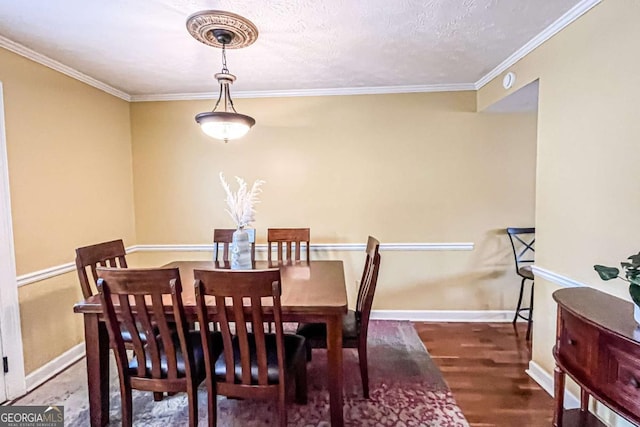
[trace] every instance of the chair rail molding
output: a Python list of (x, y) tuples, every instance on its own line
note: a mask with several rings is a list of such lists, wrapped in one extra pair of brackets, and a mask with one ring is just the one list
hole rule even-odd
[[(466, 242), (460, 243), (384, 243), (380, 245), (380, 251), (469, 251), (474, 249), (474, 243)], [(204, 244), (160, 245), (142, 244), (133, 246), (127, 249), (127, 252), (162, 251), (189, 252), (213, 251), (213, 244)], [(311, 252), (337, 251), (364, 251), (367, 245), (363, 243), (316, 243), (310, 245)], [(267, 244), (256, 244), (256, 252), (266, 252), (268, 248)]]
[(532, 269), (535, 277), (539, 277), (562, 287), (579, 287), (588, 286), (588, 285), (560, 274), (554, 272), (539, 266), (533, 264)]
[[(474, 243), (465, 242), (467, 243), (391, 243), (381, 244), (380, 251), (470, 251), (474, 249)], [(213, 252), (213, 244), (180, 244), (176, 245), (168, 244), (144, 244), (140, 245), (134, 245), (126, 248), (127, 253), (144, 252)], [(24, 274), (17, 277), (17, 283), (18, 287), (41, 281), (74, 271), (76, 267), (74, 262), (67, 263)], [(355, 243), (323, 243), (319, 244), (312, 244), (310, 248), (311, 252), (344, 251), (364, 251), (367, 244)], [(267, 252), (267, 244), (256, 244), (256, 252)]]

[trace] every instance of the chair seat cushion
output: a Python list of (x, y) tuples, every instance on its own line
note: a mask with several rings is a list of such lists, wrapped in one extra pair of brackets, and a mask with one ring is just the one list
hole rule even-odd
[[(325, 323), (301, 323), (296, 332), (297, 334), (305, 337), (313, 348), (326, 348), (327, 329)], [(342, 329), (343, 335), (343, 346), (349, 346), (344, 344), (349, 344), (357, 340), (359, 332), (358, 328), (358, 324), (355, 311), (349, 310), (346, 315), (343, 316)]]
[[(121, 325), (121, 335), (125, 343), (129, 343), (133, 342), (132, 337), (128, 329), (123, 325)], [(147, 343), (147, 338), (145, 332), (141, 331), (142, 327), (139, 327), (139, 331), (138, 335), (140, 339), (143, 343)], [(160, 332), (159, 331), (156, 326), (155, 328), (154, 326), (154, 331), (156, 334)]]
[[(192, 372), (200, 381), (206, 377), (203, 347), (199, 331), (190, 331), (186, 336), (187, 341), (191, 343), (191, 347), (193, 352), (194, 364), (192, 367)], [(180, 378), (185, 377), (185, 363), (177, 333), (172, 333), (173, 342), (176, 349), (176, 354), (177, 376)], [(213, 344), (214, 358), (222, 351), (222, 337), (220, 332), (211, 332)], [(161, 347), (160, 361), (161, 359), (161, 378), (166, 378), (168, 374), (168, 370), (167, 355)], [(145, 351), (146, 363), (146, 376), (151, 378), (152, 366), (150, 352)], [(133, 357), (129, 364), (129, 370), (131, 375), (137, 375), (138, 361), (136, 357)]]
[(534, 276), (531, 265), (525, 265), (527, 266), (520, 267), (518, 270), (518, 274), (523, 277), (529, 279), (534, 280)]
[[(284, 334), (285, 368), (289, 372), (295, 365), (295, 361), (299, 358), (305, 358), (305, 340), (302, 336), (291, 334)], [(279, 377), (277, 353), (276, 334), (265, 334), (265, 338), (267, 358), (267, 376), (269, 384), (275, 384), (279, 383)], [(255, 337), (253, 333), (248, 333), (248, 339), (250, 354), (251, 378), (252, 384), (258, 384), (258, 367), (255, 341)], [(242, 383), (242, 375), (241, 360), (238, 337), (236, 336), (232, 341), (235, 370), (235, 377), (236, 383)], [(215, 375), (217, 380), (222, 381), (226, 381), (226, 364), (224, 353), (221, 353), (215, 364)]]

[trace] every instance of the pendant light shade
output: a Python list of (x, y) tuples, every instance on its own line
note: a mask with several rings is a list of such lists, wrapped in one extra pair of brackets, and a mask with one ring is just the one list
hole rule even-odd
[(219, 96), (213, 111), (200, 113), (196, 115), (195, 119), (205, 134), (216, 139), (227, 141), (243, 137), (256, 122), (252, 117), (238, 113), (235, 109), (230, 93), (230, 86), (237, 78), (228, 71), (226, 60), (226, 48), (241, 48), (252, 44), (258, 36), (257, 28), (249, 21), (242, 17), (228, 12), (216, 11), (203, 11), (192, 15), (187, 20), (187, 28), (190, 34), (197, 40), (207, 45), (222, 48), (222, 71), (214, 75), (220, 86)]
[(224, 112), (217, 112), (205, 112), (197, 114), (195, 118), (204, 133), (213, 138), (227, 141), (243, 137), (256, 122), (252, 117), (243, 114)]

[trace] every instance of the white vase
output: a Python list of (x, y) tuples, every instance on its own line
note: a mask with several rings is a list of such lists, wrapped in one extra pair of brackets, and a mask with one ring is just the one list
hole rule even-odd
[(634, 318), (636, 322), (639, 326), (640, 324), (640, 307), (634, 303), (633, 305), (634, 307)]
[(231, 270), (250, 270), (252, 267), (250, 233), (246, 229), (238, 228), (233, 234), (230, 253), (231, 261)]

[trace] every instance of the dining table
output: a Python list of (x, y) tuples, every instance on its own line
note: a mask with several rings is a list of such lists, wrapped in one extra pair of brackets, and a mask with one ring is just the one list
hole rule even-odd
[[(342, 345), (342, 318), (346, 314), (348, 306), (343, 263), (337, 260), (314, 260), (310, 261), (279, 262), (254, 261), (253, 269), (280, 268), (282, 296), (281, 294), (282, 320), (288, 322), (313, 323), (325, 323), (327, 327), (327, 371), (331, 426), (343, 426), (343, 368)], [(109, 340), (101, 305), (99, 295), (94, 295), (74, 305), (74, 312), (83, 315), (84, 323), (89, 403), (91, 426), (100, 427), (107, 425), (109, 421)], [(179, 268), (182, 285), (182, 298), (187, 321), (195, 323), (197, 319), (193, 271), (197, 269), (204, 270), (228, 268), (230, 264), (213, 261), (175, 261), (162, 266), (168, 268)], [(171, 319), (172, 304), (167, 300), (165, 306), (165, 311)], [(215, 304), (207, 306), (210, 313), (215, 313)], [(265, 319), (269, 320), (268, 308)]]

